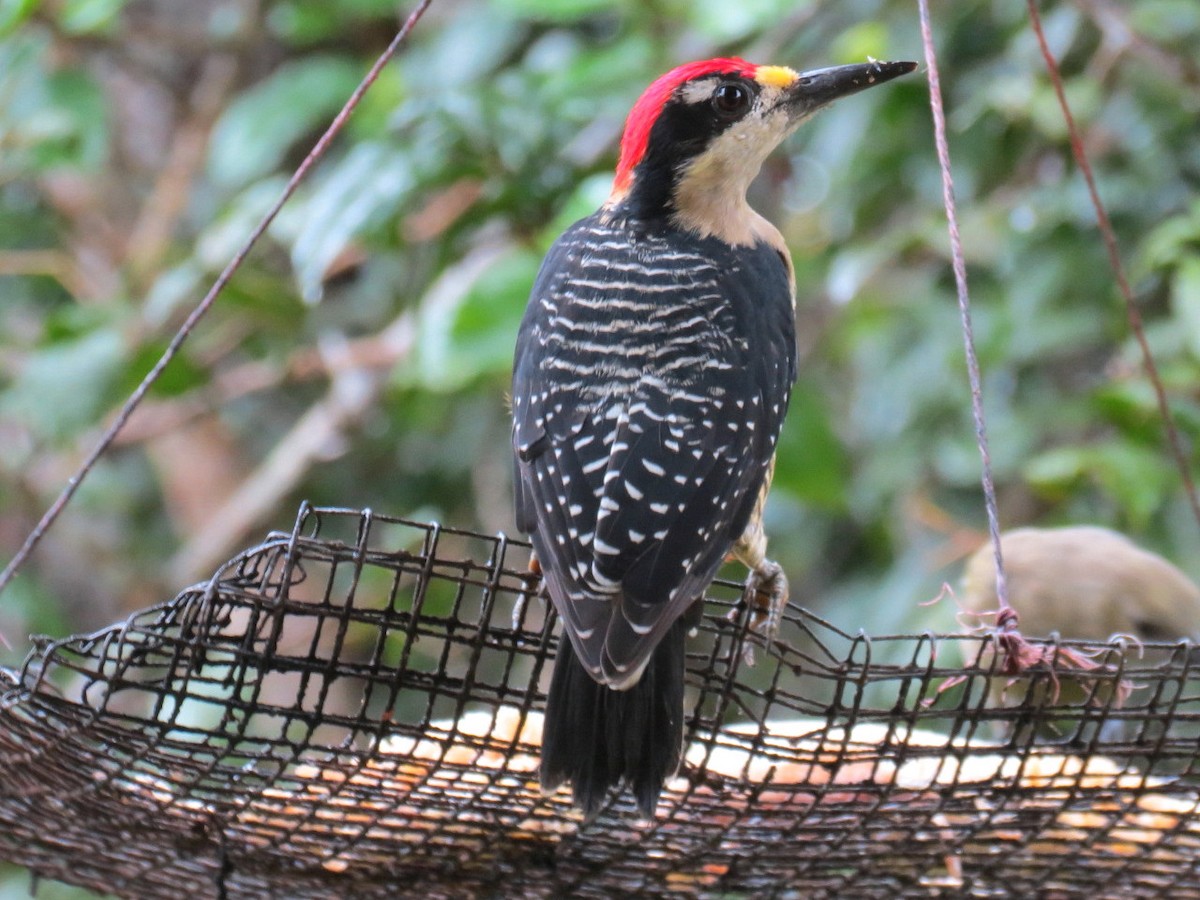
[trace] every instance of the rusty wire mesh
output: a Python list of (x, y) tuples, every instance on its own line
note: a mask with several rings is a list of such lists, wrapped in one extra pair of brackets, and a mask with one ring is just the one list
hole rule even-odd
[[(1096, 668), (1070, 675), (1037, 670), (1024, 707), (988, 699), (990, 655), (980, 640), (960, 635), (855, 636), (794, 607), (788, 610), (779, 643), (744, 664), (741, 585), (721, 581), (709, 591), (708, 615), (688, 648), (687, 762), (666, 793), (654, 822), (639, 821), (628, 798), (617, 798), (594, 822), (584, 824), (563, 793), (543, 798), (536, 785), (540, 713), (557, 638), (522, 543), (355, 511), (303, 507), (292, 533), (276, 533), (224, 566), (213, 578), (97, 634), (37, 645), (20, 671), (0, 671), (0, 856), (54, 878), (130, 897), (584, 897), (684, 895), (723, 897), (1200, 897), (1200, 783), (1197, 760), (1200, 698), (1187, 645), (1148, 647), (1143, 655), (1117, 644), (1075, 645), (1094, 654)], [(1051, 740), (1030, 726), (1053, 723)]]

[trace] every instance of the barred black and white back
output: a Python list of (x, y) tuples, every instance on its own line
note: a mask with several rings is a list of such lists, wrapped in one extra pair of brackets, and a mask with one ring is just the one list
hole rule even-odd
[[(768, 243), (735, 252), (726, 242), (679, 231), (661, 220), (655, 225), (621, 219), (606, 209), (574, 225), (551, 249), (538, 276), (518, 340), (513, 387), (515, 473), (518, 526), (529, 533), (571, 647), (590, 679), (618, 692), (634, 687), (666, 636), (677, 674), (657, 673), (656, 682), (672, 678), (672, 696), (682, 697), (682, 630), (676, 622), (701, 596), (748, 523), (768, 474), (795, 373), (794, 307), (788, 265)], [(678, 759), (678, 747), (662, 749), (672, 770)], [(582, 717), (588, 704), (576, 700), (575, 712)]]
[[(746, 525), (769, 467), (795, 375), (794, 313), (787, 267), (776, 251), (763, 243), (754, 254), (733, 255), (723, 242), (680, 234), (628, 233), (629, 225), (598, 213), (567, 231), (550, 252), (537, 281), (518, 342), (513, 398), (519, 527), (530, 532), (553, 598), (577, 652), (591, 676), (617, 690), (635, 682), (660, 636), (703, 592)], [(774, 346), (760, 346), (761, 335), (769, 335)]]

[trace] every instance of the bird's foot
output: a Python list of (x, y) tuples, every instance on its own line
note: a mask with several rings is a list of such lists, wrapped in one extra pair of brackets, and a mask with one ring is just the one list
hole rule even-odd
[(750, 610), (747, 624), (749, 633), (743, 643), (743, 660), (747, 666), (755, 666), (754, 644), (751, 640), (751, 635), (760, 639), (769, 648), (778, 636), (783, 610), (789, 598), (789, 583), (782, 566), (772, 560), (764, 559), (752, 572), (747, 580), (743, 598)]

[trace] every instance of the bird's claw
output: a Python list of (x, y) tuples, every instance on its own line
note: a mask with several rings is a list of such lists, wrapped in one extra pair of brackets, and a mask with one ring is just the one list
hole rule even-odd
[[(789, 595), (789, 584), (782, 566), (771, 560), (764, 561), (750, 573), (743, 597), (750, 610), (747, 626), (749, 632), (761, 639), (768, 649), (776, 639), (780, 628), (783, 610), (787, 603)], [(743, 661), (748, 666), (755, 666), (754, 644), (748, 634), (742, 648)]]

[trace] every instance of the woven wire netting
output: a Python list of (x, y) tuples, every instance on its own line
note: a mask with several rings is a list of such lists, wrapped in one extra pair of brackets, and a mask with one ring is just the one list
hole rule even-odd
[(721, 897), (1200, 897), (1199, 695), (1188, 645), (1072, 644), (1095, 665), (1071, 671), (1057, 655), (1008, 689), (1023, 705), (988, 692), (999, 659), (979, 637), (932, 634), (882, 637), (849, 634), (793, 606), (787, 610), (779, 641), (747, 664), (742, 585), (720, 581), (709, 592), (706, 618), (689, 644), (685, 765), (666, 790), (654, 821), (639, 821), (629, 797), (616, 797), (595, 821), (584, 823), (564, 791), (544, 798), (536, 781), (542, 706), (557, 638), (524, 543), (355, 511), (304, 506), (291, 533), (276, 533), (222, 567), (213, 578), (97, 634), (38, 644), (19, 671), (0, 671), (0, 855), (48, 877), (130, 897), (584, 897), (686, 895)]

